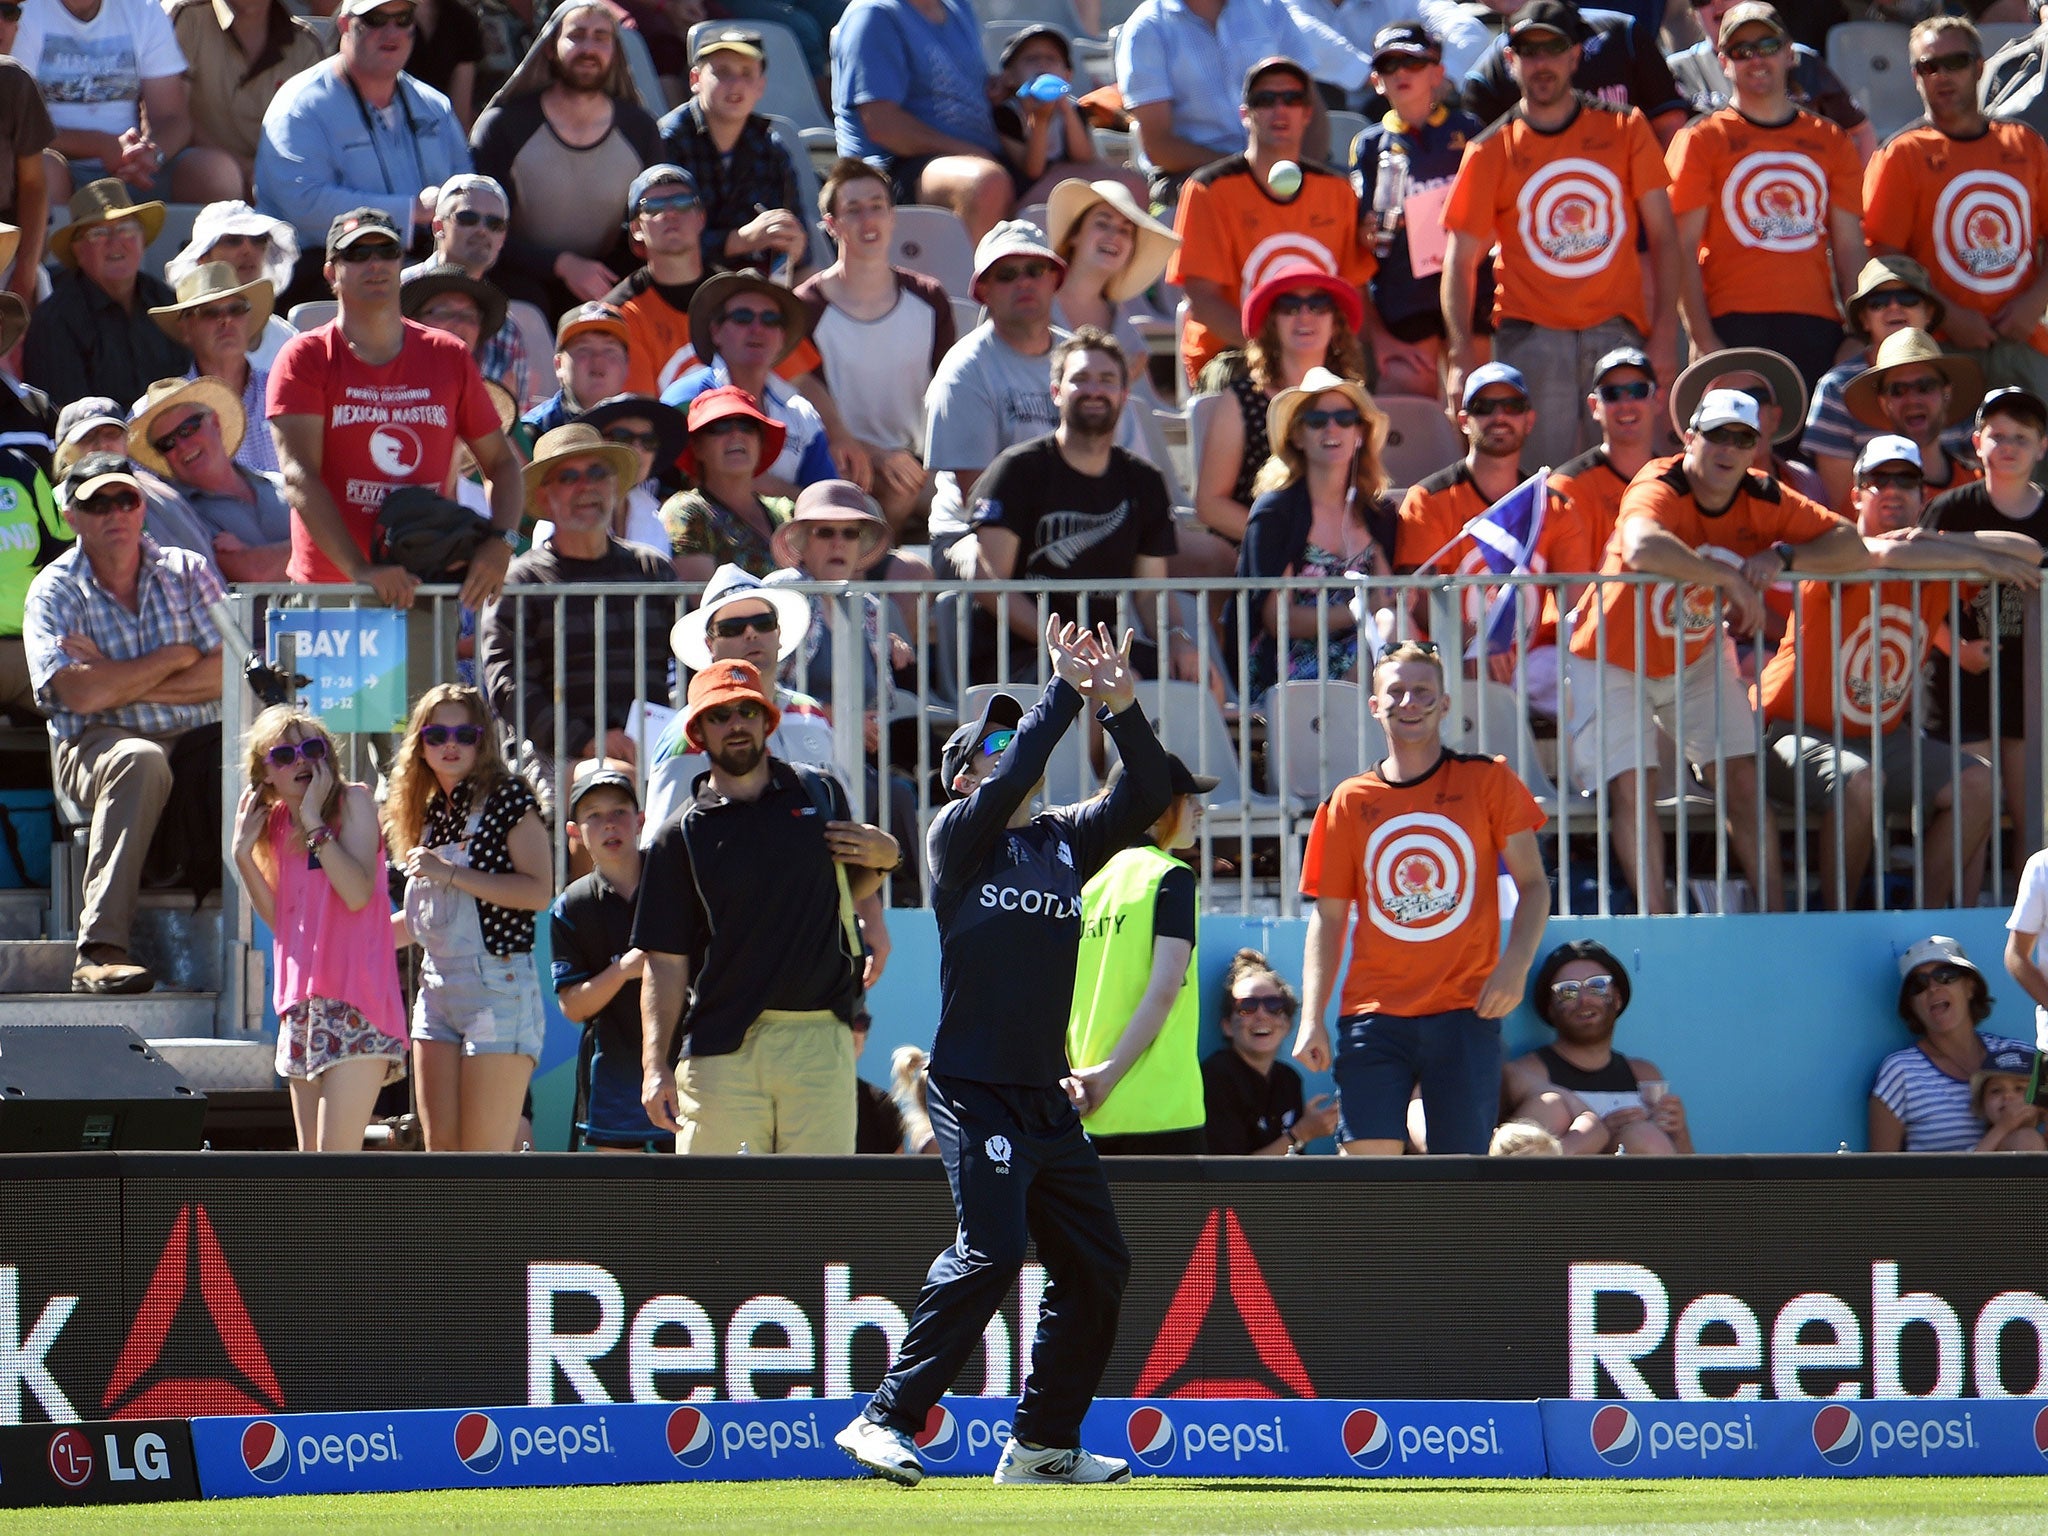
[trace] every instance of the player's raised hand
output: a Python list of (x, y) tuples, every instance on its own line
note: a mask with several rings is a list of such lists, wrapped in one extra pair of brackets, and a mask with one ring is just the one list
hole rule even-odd
[(1108, 626), (1101, 624), (1098, 628), (1097, 643), (1098, 656), (1093, 669), (1093, 699), (1108, 706), (1112, 713), (1120, 713), (1135, 702), (1136, 675), (1130, 661), (1135, 635), (1133, 630), (1125, 629), (1120, 643), (1113, 643)]
[(1053, 613), (1047, 621), (1046, 644), (1056, 675), (1087, 697), (1089, 693), (1096, 656), (1096, 638), (1085, 628), (1063, 620), (1059, 614)]

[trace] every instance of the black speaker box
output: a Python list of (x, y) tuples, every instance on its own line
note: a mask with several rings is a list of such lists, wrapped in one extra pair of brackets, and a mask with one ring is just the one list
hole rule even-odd
[(196, 1150), (200, 1145), (207, 1100), (128, 1026), (112, 1023), (0, 1024), (0, 1153), (126, 1150)]

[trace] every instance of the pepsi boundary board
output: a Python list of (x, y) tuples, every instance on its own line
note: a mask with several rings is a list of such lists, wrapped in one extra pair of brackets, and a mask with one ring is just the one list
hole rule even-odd
[(59, 1425), (43, 1424), (0, 1428), (0, 1507), (80, 1506), (190, 1500), (200, 1496), (190, 1426), (183, 1420), (133, 1420)]

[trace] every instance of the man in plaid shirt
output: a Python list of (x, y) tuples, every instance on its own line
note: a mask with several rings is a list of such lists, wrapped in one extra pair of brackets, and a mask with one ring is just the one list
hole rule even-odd
[(691, 68), (692, 97), (660, 121), (665, 158), (690, 172), (706, 212), (701, 243), (704, 271), (754, 269), (773, 276), (777, 263), (786, 261), (790, 272), (803, 263), (809, 245), (808, 210), (800, 207), (794, 168), (785, 149), (772, 137), (768, 119), (753, 112), (765, 92), (766, 53), (760, 35), (737, 25), (715, 28), (699, 40)]
[(128, 959), (130, 929), (147, 851), (172, 788), (171, 753), (188, 732), (218, 723), (222, 678), (221, 638), (207, 609), (224, 595), (221, 584), (198, 554), (161, 546), (143, 534), (145, 498), (133, 464), (118, 454), (85, 455), (64, 478), (58, 496), (78, 541), (37, 575), (27, 594), (23, 639), (37, 702), (48, 714), (60, 789), (92, 814), (73, 992), (148, 992), (155, 983), (150, 970)]

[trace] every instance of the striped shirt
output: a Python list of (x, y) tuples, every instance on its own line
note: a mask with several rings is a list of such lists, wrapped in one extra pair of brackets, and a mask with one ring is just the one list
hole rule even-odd
[(218, 701), (192, 704), (132, 703), (87, 716), (62, 710), (53, 683), (55, 675), (74, 663), (62, 648), (63, 638), (73, 633), (86, 635), (110, 661), (133, 660), (168, 645), (185, 642), (208, 654), (221, 648), (221, 638), (207, 609), (225, 592), (201, 556), (176, 548), (165, 548), (143, 534), (136, 611), (131, 612), (99, 583), (82, 548), (75, 545), (38, 573), (27, 592), (23, 639), (36, 700), (48, 715), (52, 737), (65, 741), (96, 725), (118, 725), (140, 733), (170, 734), (218, 719)]
[[(1881, 1062), (1871, 1091), (1905, 1126), (1905, 1152), (1970, 1151), (1983, 1136), (1988, 1125), (1971, 1112), (1969, 1079), (1958, 1080), (1944, 1073), (1918, 1045), (1891, 1053)], [(1981, 1035), (1989, 1052), (2010, 1046), (2025, 1048), (2024, 1044), (1998, 1035)]]

